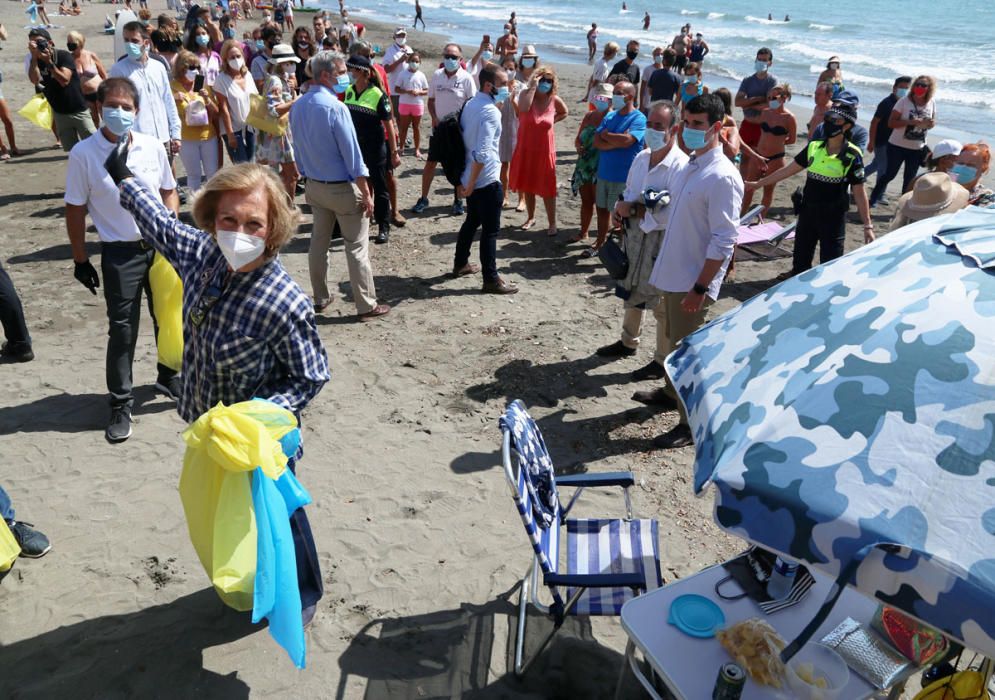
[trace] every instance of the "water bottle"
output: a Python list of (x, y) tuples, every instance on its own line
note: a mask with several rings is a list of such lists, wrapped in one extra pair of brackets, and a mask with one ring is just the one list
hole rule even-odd
[(791, 590), (800, 564), (788, 561), (778, 556), (775, 561), (770, 578), (767, 584), (767, 592), (772, 600), (781, 600), (787, 597)]

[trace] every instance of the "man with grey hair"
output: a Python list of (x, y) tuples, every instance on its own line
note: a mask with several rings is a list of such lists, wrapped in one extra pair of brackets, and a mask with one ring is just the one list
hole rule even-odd
[(660, 303), (660, 291), (648, 284), (648, 280), (665, 235), (669, 217), (669, 195), (675, 175), (688, 165), (689, 158), (677, 145), (677, 130), (676, 107), (671, 100), (662, 100), (650, 108), (644, 138), (647, 147), (636, 155), (629, 170), (621, 200), (614, 206), (613, 219), (623, 227), (630, 264), (628, 275), (619, 284), (615, 294), (623, 298), (624, 313), (620, 340), (597, 351), (598, 356), (617, 358), (633, 355), (639, 345), (645, 310), (651, 310), (657, 322), (655, 354), (649, 364), (634, 371), (631, 376), (633, 381), (662, 378), (664, 357), (673, 349), (665, 332), (664, 309)]
[(295, 140), (294, 156), (298, 167), (307, 180), (305, 192), (306, 201), (312, 208), (314, 220), (309, 251), (309, 268), (316, 312), (323, 311), (331, 302), (327, 281), (327, 258), (333, 228), (336, 221), (340, 223), (353, 297), (360, 320), (367, 321), (388, 313), (391, 307), (377, 302), (372, 269), (368, 254), (369, 218), (373, 210), (373, 202), (367, 179), (368, 173), (348, 108), (335, 95), (346, 87), (338, 81), (348, 73), (342, 56), (330, 51), (320, 51), (311, 60), (314, 87), (295, 101), (289, 113), (290, 126)]

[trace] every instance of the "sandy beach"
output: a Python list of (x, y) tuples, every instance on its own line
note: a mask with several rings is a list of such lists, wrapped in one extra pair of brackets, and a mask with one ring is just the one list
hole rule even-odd
[[(0, 481), (11, 495), (19, 516), (51, 536), (53, 549), (43, 560), (21, 560), (0, 587), (0, 698), (242, 697), (379, 698), (605, 698), (614, 691), (626, 638), (616, 619), (571, 622), (522, 683), (515, 680), (508, 664), (519, 581), (531, 554), (500, 467), (498, 418), (509, 399), (521, 398), (538, 421), (559, 471), (634, 469), (636, 513), (659, 519), (664, 578), (686, 577), (745, 548), (712, 524), (712, 500), (691, 495), (692, 450), (654, 451), (650, 440), (676, 423), (676, 413), (660, 414), (629, 399), (634, 390), (653, 386), (631, 383), (628, 373), (649, 361), (652, 351), (644, 346), (636, 357), (608, 364), (592, 353), (618, 338), (622, 307), (600, 262), (580, 258), (581, 246), (565, 242), (578, 228), (579, 200), (570, 196), (569, 184), (587, 66), (565, 66), (559, 79), (572, 116), (557, 127), (560, 236), (519, 229), (525, 215), (506, 209), (498, 245), (499, 270), (522, 289), (513, 297), (481, 296), (478, 279), (448, 280), (459, 220), (448, 215), (452, 192), (439, 173), (428, 212), (393, 231), (389, 246), (370, 246), (378, 294), (395, 309), (379, 323), (355, 323), (341, 243), (333, 245), (330, 279), (339, 293), (319, 322), (333, 377), (304, 415), (305, 455), (297, 474), (315, 499), (309, 513), (325, 579), (325, 594), (308, 635), (308, 669), (297, 672), (263, 627), (220, 604), (190, 545), (177, 487), (184, 447), (173, 403), (154, 395), (155, 350), (150, 319), (144, 312), (135, 365), (136, 400), (134, 436), (122, 445), (109, 445), (102, 436), (108, 414), (103, 370), (107, 328), (104, 302), (75, 282), (63, 214), (66, 154), (52, 147), (52, 135), (14, 115), (21, 156), (0, 164), (1, 257), (23, 300), (37, 358), (27, 365), (0, 365)], [(0, 16), (11, 36), (0, 52), (4, 96), (14, 113), (34, 92), (23, 71), (26, 38), (24, 4), (5, 1)], [(719, 314), (771, 285), (775, 276), (789, 269), (790, 258), (754, 262), (743, 257), (712, 314)], [(112, 40), (100, 31), (112, 5), (87, 4), (82, 17), (57, 17), (53, 38), (63, 48), (68, 29), (78, 29), (109, 66)], [(305, 207), (304, 224), (281, 258), (305, 290), (311, 218)], [(421, 163), (408, 154), (398, 170), (401, 207), (410, 208), (418, 197)], [(586, 492), (579, 515), (622, 513), (621, 497), (605, 489)], [(791, 221), (788, 197), (801, 178), (779, 186), (773, 218)], [(418, 49), (442, 49), (440, 38), (414, 31), (409, 42)], [(847, 250), (856, 248), (863, 238), (855, 209), (849, 217)], [(367, 22), (369, 40), (388, 46), (389, 29)], [(891, 207), (873, 210), (879, 232), (887, 229)], [(642, 697), (630, 676), (625, 697)], [(95, 234), (90, 235), (91, 255), (100, 256)]]

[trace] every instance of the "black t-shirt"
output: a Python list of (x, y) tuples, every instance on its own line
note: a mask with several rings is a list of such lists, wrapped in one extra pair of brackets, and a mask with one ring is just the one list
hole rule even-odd
[(681, 78), (673, 71), (669, 69), (658, 69), (651, 76), (648, 81), (651, 99), (652, 101), (663, 100), (674, 100), (681, 86)]
[[(840, 156), (848, 163), (842, 181), (836, 182), (827, 181), (810, 171), (804, 185), (803, 198), (805, 208), (815, 207), (822, 211), (831, 210), (849, 210), (849, 189), (851, 185), (863, 184), (865, 180), (864, 166), (860, 150), (847, 141), (845, 150)], [(808, 153), (810, 148), (806, 147), (795, 156), (794, 162), (808, 171), (809, 166)]]
[(346, 94), (345, 103), (350, 112), (357, 135), (357, 139), (364, 161), (368, 166), (381, 164), (386, 158), (386, 137), (383, 124), (392, 118), (392, 112), (390, 100), (381, 90), (375, 109), (365, 106), (370, 100), (362, 99), (365, 93), (376, 88), (371, 85), (362, 93), (355, 93), (355, 86), (350, 86)]
[[(627, 59), (623, 59), (614, 65), (609, 74), (609, 78), (618, 75), (623, 75), (627, 81), (637, 86), (640, 81), (640, 75), (641, 71), (636, 63), (629, 64)], [(617, 81), (608, 80), (613, 83)]]
[(64, 87), (57, 81), (49, 64), (38, 64), (43, 86), (43, 92), (53, 111), (62, 114), (75, 114), (88, 109), (88, 105), (83, 96), (80, 80), (72, 54), (64, 50), (56, 50), (55, 65), (60, 68), (69, 69), (72, 76), (69, 83)]
[(875, 135), (875, 147), (887, 143), (893, 130), (887, 126), (890, 116), (899, 98), (892, 93), (880, 102), (873, 116), (879, 120)]

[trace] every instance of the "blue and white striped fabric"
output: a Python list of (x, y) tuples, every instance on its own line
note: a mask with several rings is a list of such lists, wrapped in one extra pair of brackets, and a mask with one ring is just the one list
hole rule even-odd
[[(658, 545), (658, 522), (651, 519), (639, 519), (628, 521), (616, 519), (571, 519), (566, 521), (567, 535), (567, 566), (569, 574), (611, 574), (644, 573), (646, 582), (646, 592), (652, 591), (661, 585)], [(618, 615), (623, 604), (634, 596), (632, 589), (625, 587), (612, 588), (589, 588), (580, 597), (572, 613), (579, 615)], [(573, 594), (573, 589), (567, 589), (567, 598)]]
[(541, 528), (548, 528), (557, 520), (559, 511), (553, 465), (540, 431), (520, 400), (515, 400), (509, 403), (505, 415), (499, 419), (500, 428), (509, 432), (512, 446), (517, 454), (520, 474), (526, 474), (525, 485), (528, 490), (537, 525)]

